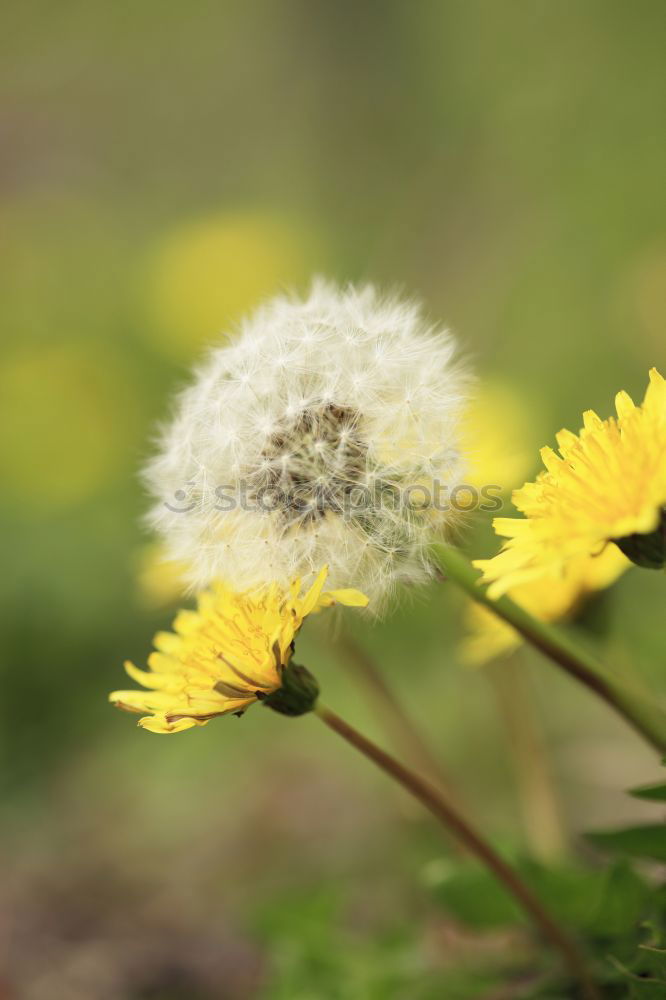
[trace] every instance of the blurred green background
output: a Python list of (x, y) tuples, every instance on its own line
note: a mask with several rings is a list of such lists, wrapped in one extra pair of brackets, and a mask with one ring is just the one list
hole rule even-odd
[[(107, 691), (123, 684), (122, 659), (145, 660), (154, 630), (167, 625), (174, 610), (142, 586), (144, 496), (136, 478), (155, 429), (196, 356), (260, 298), (288, 286), (305, 290), (312, 274), (399, 287), (422, 298), (430, 315), (451, 325), (484, 385), (500, 386), (518, 415), (499, 405), (493, 423), (511, 418), (511, 447), (527, 454), (525, 476), (537, 468), (537, 448), (591, 406), (606, 416), (620, 387), (642, 396), (649, 366), (666, 364), (665, 11), (660, 0), (434, 0), (136, 3), (13, 1), (4, 10), (1, 50), (0, 287), (3, 332), (0, 383), (2, 556), (3, 766), (0, 995), (34, 1000), (133, 1000), (144, 997), (285, 1000), (469, 997), (491, 995), (494, 966), (522, 944), (491, 931), (473, 937), (445, 906), (451, 853), (432, 824), (312, 718), (291, 721), (260, 710), (169, 739), (147, 734), (106, 704)], [(502, 661), (473, 672), (459, 661), (462, 598), (440, 585), (409, 597), (379, 625), (349, 613), (344, 620), (378, 660), (411, 715), (421, 723), (471, 813), (510, 855), (539, 849), (510, 706), (526, 705), (574, 855), (580, 830), (654, 814), (621, 790), (656, 776), (652, 756), (623, 724), (544, 662), (522, 651), (501, 679)], [(582, 621), (609, 661), (650, 692), (664, 686), (663, 579), (633, 570), (588, 608)], [(384, 743), (387, 737), (362, 688), (341, 664), (332, 637), (314, 623), (299, 641), (300, 658), (318, 672), (327, 701)], [(476, 556), (495, 550), (487, 525), (470, 526), (467, 544)]]

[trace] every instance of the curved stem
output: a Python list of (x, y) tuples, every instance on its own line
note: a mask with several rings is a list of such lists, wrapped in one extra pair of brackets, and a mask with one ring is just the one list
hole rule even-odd
[(325, 706), (317, 702), (314, 711), (324, 723), (396, 781), (419, 801), (482, 862), (504, 886), (561, 956), (570, 974), (580, 983), (582, 995), (587, 1000), (598, 1000), (598, 994), (590, 978), (583, 958), (573, 940), (558, 925), (531, 890), (491, 846), (447, 801), (435, 787), (392, 757)]
[(459, 551), (444, 544), (437, 544), (431, 548), (434, 559), (448, 579), (452, 580), (476, 601), (486, 607), (521, 634), (525, 639), (573, 677), (608, 703), (662, 755), (666, 750), (666, 712), (619, 679), (608, 674), (591, 653), (577, 645), (567, 634), (551, 625), (536, 618), (505, 595), (493, 601), (488, 596), (486, 587), (479, 582), (479, 573)]

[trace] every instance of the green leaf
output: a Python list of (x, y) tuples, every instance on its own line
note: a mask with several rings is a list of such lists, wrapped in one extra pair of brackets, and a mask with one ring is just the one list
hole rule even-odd
[(641, 799), (655, 801), (666, 801), (666, 782), (660, 783), (636, 787), (627, 792), (634, 797)]
[(659, 953), (659, 949), (641, 946), (639, 950), (639, 956), (630, 968), (613, 955), (609, 955), (609, 960), (615, 969), (626, 982), (631, 1000), (662, 1000), (666, 994), (666, 980), (660, 970), (645, 952), (655, 952)]
[(522, 864), (520, 871), (524, 878), (557, 919), (571, 928), (587, 929), (590, 917), (590, 900), (597, 900), (603, 891), (607, 876), (604, 871), (567, 867), (548, 867), (531, 862)]
[(464, 862), (457, 867), (443, 869), (438, 878), (431, 881), (431, 891), (434, 898), (453, 916), (463, 924), (479, 929), (488, 929), (520, 923), (523, 919), (522, 913), (507, 892), (486, 869), (479, 867), (474, 862)]
[(618, 853), (622, 853), (632, 857), (650, 858), (660, 861), (666, 862), (666, 826), (661, 823), (622, 828), (617, 830), (588, 832), (584, 835), (588, 841), (601, 849)]
[(610, 960), (623, 979), (627, 982), (629, 1000), (662, 1000), (666, 994), (666, 979), (656, 976), (644, 971), (637, 974), (611, 955)]
[(663, 979), (666, 983), (666, 948), (657, 947), (645, 944), (639, 946), (639, 952), (644, 965), (653, 977)]
[[(666, 952), (663, 947), (663, 931), (661, 919), (657, 918), (657, 922), (643, 921), (640, 930), (643, 937), (647, 934), (647, 940), (637, 942), (635, 946), (627, 949), (628, 939), (617, 939), (610, 954), (606, 958), (613, 970), (609, 982), (616, 986), (621, 981), (625, 990), (621, 997), (627, 996), (633, 1000), (659, 1000), (666, 995)], [(616, 997), (614, 989), (609, 995)]]
[(624, 935), (636, 929), (644, 916), (651, 894), (650, 888), (634, 871), (625, 859), (621, 859), (608, 869), (604, 876), (604, 881), (592, 907), (588, 920), (587, 930), (596, 937), (609, 938)]

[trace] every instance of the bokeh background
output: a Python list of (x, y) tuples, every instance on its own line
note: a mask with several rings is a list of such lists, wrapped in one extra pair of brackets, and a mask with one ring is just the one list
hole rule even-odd
[[(123, 684), (122, 659), (145, 660), (154, 630), (169, 623), (176, 597), (150, 568), (138, 471), (192, 361), (261, 298), (286, 287), (305, 290), (313, 273), (405, 289), (457, 332), (463, 353), (477, 369), (483, 414), (477, 448), (507, 489), (537, 469), (537, 448), (590, 406), (607, 416), (618, 388), (642, 396), (649, 366), (666, 364), (665, 15), (660, 0), (502, 0), (172, 2), (10, 1), (1, 37), (0, 298), (2, 303), (1, 430), (3, 764), (0, 995), (29, 1000), (416, 998), (491, 996), (495, 965), (521, 944), (491, 930), (470, 934), (445, 889), (456, 862), (437, 830), (380, 776), (311, 718), (290, 721), (260, 710), (172, 738), (149, 735), (106, 704), (107, 691)], [(468, 808), (507, 854), (555, 851), (563, 840), (575, 855), (581, 830), (644, 815), (649, 807), (627, 798), (622, 789), (654, 777), (655, 763), (631, 731), (546, 663), (525, 652), (474, 670), (462, 664), (463, 599), (438, 585), (407, 597), (379, 624), (348, 613), (342, 623), (376, 659), (409, 713), (419, 722)], [(650, 692), (664, 685), (663, 580), (635, 569), (592, 602), (579, 622), (609, 661)], [(317, 671), (328, 702), (386, 744), (380, 717), (330, 635), (313, 623), (300, 641), (300, 658)], [(475, 556), (495, 550), (487, 525), (470, 523), (466, 543)], [(525, 762), (536, 755), (542, 773), (536, 780)]]

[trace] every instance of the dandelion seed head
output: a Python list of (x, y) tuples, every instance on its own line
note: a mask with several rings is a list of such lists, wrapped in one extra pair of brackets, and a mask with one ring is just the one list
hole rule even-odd
[[(159, 450), (145, 472), (154, 501), (150, 521), (164, 539), (167, 555), (190, 567), (190, 582), (199, 589), (219, 580), (238, 590), (250, 590), (271, 581), (284, 585), (327, 566), (332, 587), (359, 587), (377, 608), (399, 582), (421, 582), (429, 576), (427, 546), (454, 516), (450, 510), (431, 508), (425, 513), (406, 508), (393, 495), (417, 483), (427, 488), (435, 480), (450, 490), (463, 480), (464, 468), (458, 444), (459, 415), (465, 401), (465, 375), (454, 361), (455, 344), (448, 331), (428, 325), (416, 303), (380, 295), (372, 286), (341, 288), (318, 280), (304, 301), (284, 295), (265, 304), (242, 323), (236, 341), (212, 350), (189, 387), (179, 397), (173, 422), (164, 430)], [(186, 490), (189, 504), (173, 502), (178, 490)]]

